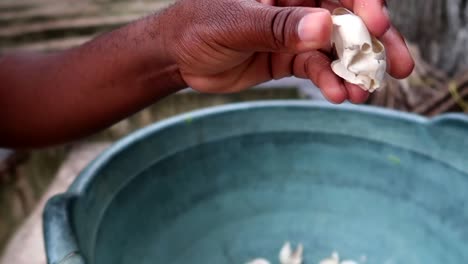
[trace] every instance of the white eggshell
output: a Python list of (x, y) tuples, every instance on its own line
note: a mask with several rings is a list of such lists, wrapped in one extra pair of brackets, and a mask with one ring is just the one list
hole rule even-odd
[(365, 90), (372, 92), (376, 90), (382, 86), (387, 66), (386, 59), (385, 49), (382, 43), (374, 37), (371, 36), (365, 24), (361, 18), (345, 8), (338, 8), (333, 11), (332, 18), (334, 27), (332, 37), (332, 45), (334, 45), (338, 59), (332, 62), (332, 69), (338, 76), (351, 83), (358, 85)]
[(293, 251), (289, 242), (286, 242), (280, 251), (279, 256), (279, 260), (281, 264), (302, 264), (303, 258), (303, 248), (302, 244), (299, 244), (297, 248)]
[(251, 261), (245, 264), (270, 264), (270, 262), (268, 260), (264, 259), (255, 259)]

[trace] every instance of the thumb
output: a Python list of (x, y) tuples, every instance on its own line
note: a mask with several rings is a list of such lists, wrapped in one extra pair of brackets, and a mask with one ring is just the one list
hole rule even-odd
[(236, 28), (240, 34), (236, 34), (239, 38), (238, 44), (240, 49), (245, 48), (253, 49), (256, 51), (279, 52), (303, 52), (325, 48), (330, 45), (330, 40), (332, 29), (332, 21), (330, 11), (319, 8), (293, 7), (277, 7), (257, 4), (244, 9), (243, 16), (243, 20)]

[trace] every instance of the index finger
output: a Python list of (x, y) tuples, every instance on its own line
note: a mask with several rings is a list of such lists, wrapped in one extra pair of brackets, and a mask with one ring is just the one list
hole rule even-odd
[(364, 22), (371, 33), (382, 41), (387, 51), (387, 60), (389, 64), (387, 71), (394, 77), (399, 79), (407, 77), (413, 70), (414, 66), (414, 62), (403, 38), (396, 29), (392, 27), (386, 5), (385, 0), (340, 0), (340, 3), (345, 7), (351, 10), (356, 14), (361, 17)]
[(373, 35), (379, 38), (387, 32), (391, 25), (389, 15), (386, 6), (385, 0), (340, 0), (341, 4), (345, 7), (351, 10), (356, 14), (361, 17), (369, 30)]

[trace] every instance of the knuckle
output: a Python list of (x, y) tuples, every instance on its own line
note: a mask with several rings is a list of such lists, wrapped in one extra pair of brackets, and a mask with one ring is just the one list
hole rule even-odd
[(271, 33), (272, 43), (274, 43), (277, 48), (287, 47), (291, 40), (290, 37), (294, 34), (291, 34), (294, 29), (289, 25), (291, 25), (290, 21), (294, 11), (290, 8), (282, 8), (275, 12), (269, 21), (270, 26), (271, 30), (270, 31)]
[(315, 52), (311, 52), (307, 59), (305, 65), (304, 63), (305, 71), (311, 78), (315, 82), (320, 82), (321, 77), (330, 69), (330, 59), (324, 54), (320, 52), (316, 51)]

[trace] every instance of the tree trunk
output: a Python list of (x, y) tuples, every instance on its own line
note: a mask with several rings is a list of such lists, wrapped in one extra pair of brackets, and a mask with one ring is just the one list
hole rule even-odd
[(452, 75), (468, 70), (468, 0), (387, 0), (392, 18), (398, 28), (409, 41), (415, 43), (420, 47), (423, 58), (435, 66), (449, 74)]

